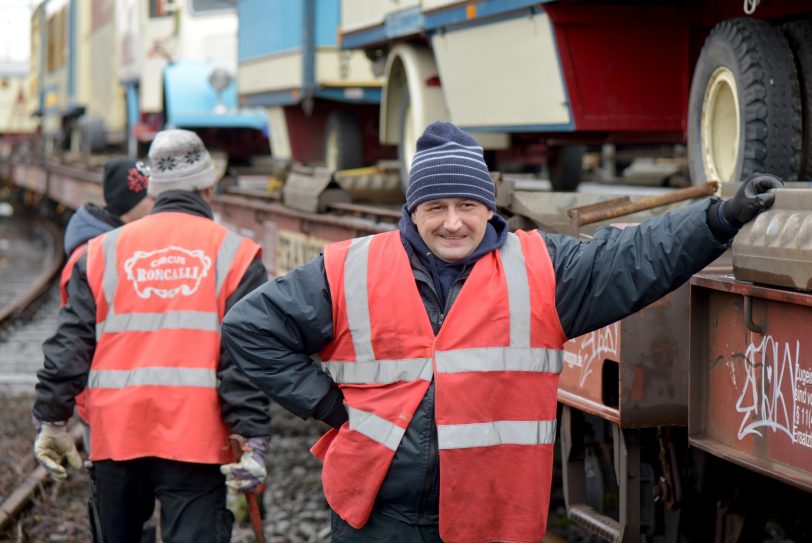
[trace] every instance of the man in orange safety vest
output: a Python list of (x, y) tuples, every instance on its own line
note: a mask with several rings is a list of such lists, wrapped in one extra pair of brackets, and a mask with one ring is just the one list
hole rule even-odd
[(323, 461), (322, 482), (333, 513), (333, 542), (536, 542), (545, 538), (556, 427), (557, 386), (565, 341), (627, 316), (674, 289), (722, 253), (739, 227), (772, 202), (770, 189), (782, 186), (779, 179), (766, 175), (753, 176), (732, 200), (708, 199), (626, 229), (604, 228), (588, 241), (538, 231), (511, 233), (496, 209), (495, 190), (480, 147), (472, 137), (451, 124), (440, 122), (428, 126), (416, 146), (399, 230), (327, 245), (322, 256), (252, 292), (232, 308), (223, 323), (223, 342), (234, 359), (261, 389), (296, 415), (321, 419), (334, 427), (311, 450)]
[[(147, 193), (157, 199), (150, 215), (90, 240), (86, 253), (76, 261), (67, 284), (68, 303), (61, 308), (57, 333), (43, 344), (44, 366), (38, 373), (37, 394), (33, 412), (38, 428), (34, 455), (52, 476), (65, 478), (64, 458), (73, 467), (81, 466), (79, 455), (65, 428), (73, 411), (76, 395), (85, 392), (85, 412), (90, 431), (90, 459), (93, 463), (94, 489), (104, 542), (139, 541), (143, 524), (152, 514), (156, 497), (161, 504), (161, 527), (163, 540), (182, 542), (229, 542), (233, 516), (226, 508), (226, 485), (246, 491), (257, 487), (265, 477), (264, 454), (270, 432), (269, 402), (220, 347), (220, 325), (226, 311), (240, 298), (267, 280), (258, 245), (214, 222), (210, 202), (219, 174), (197, 134), (183, 130), (167, 130), (157, 134), (148, 152), (151, 172)], [(242, 435), (243, 451), (240, 458), (233, 458), (229, 435)]]

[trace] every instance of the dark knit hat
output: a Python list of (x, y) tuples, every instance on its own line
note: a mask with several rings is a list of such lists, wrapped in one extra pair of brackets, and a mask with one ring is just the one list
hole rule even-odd
[(467, 198), (479, 201), (494, 211), (496, 206), (494, 185), (483, 156), (483, 150), (475, 139), (452, 124), (445, 122), (434, 122), (427, 127), (417, 142), (417, 151), (412, 161), (406, 197), (407, 211), (412, 212), (416, 206), (425, 201), (447, 198)]
[(114, 159), (108, 161), (104, 164), (103, 183), (103, 192), (107, 210), (113, 215), (120, 216), (128, 212), (147, 196), (148, 179), (145, 166), (130, 159)]

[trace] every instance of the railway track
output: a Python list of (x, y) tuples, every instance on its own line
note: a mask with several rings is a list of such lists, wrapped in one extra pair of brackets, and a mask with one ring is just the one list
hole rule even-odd
[(8, 218), (0, 222), (0, 288), (0, 325), (6, 324), (9, 319), (19, 316), (26, 308), (30, 308), (46, 291), (60, 271), (63, 259), (61, 236), (56, 227), (50, 223), (38, 220), (28, 221), (18, 218)]

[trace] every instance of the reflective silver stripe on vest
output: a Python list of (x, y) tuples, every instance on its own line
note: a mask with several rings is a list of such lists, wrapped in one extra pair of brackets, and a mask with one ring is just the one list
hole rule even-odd
[(494, 347), (496, 348), (477, 348), (448, 351), (439, 351), (435, 353), (438, 372), (449, 373), (510, 371), (523, 372), (546, 372), (561, 373), (563, 365), (563, 351), (554, 349), (532, 348)]
[(104, 256), (104, 271), (102, 283), (103, 290), (108, 306), (112, 308), (115, 292), (118, 282), (117, 257), (117, 244), (120, 232), (118, 228), (104, 236), (102, 243), (102, 248)]
[(430, 382), (433, 374), (432, 362), (430, 358), (418, 358), (416, 359), (368, 361), (369, 362), (337, 362), (333, 361), (321, 362), (322, 369), (329, 373), (335, 382), (341, 384), (386, 384), (413, 381), (420, 379)]
[(367, 274), (370, 244), (373, 236), (366, 237), (353, 239), (348, 250), (345, 262), (344, 277), (344, 291), (347, 308), (348, 325), (352, 336), (356, 359), (359, 363), (375, 360), (371, 339), (371, 324), (368, 303)]
[(406, 430), (374, 414), (370, 413), (348, 406), (347, 407), (349, 418), (349, 428), (362, 434), (394, 451), (396, 450)]
[(216, 259), (215, 278), (216, 276), (216, 286), (215, 293), (219, 297), (222, 286), (235, 259), (242, 241), (242, 237), (229, 230), (226, 235), (218, 251)]
[(215, 370), (192, 368), (155, 367), (149, 367), (130, 370), (90, 370), (87, 388), (102, 389), (119, 389), (134, 386), (164, 386), (217, 388), (217, 379)]
[(153, 331), (164, 329), (187, 329), (220, 332), (220, 323), (217, 313), (194, 311), (175, 311), (164, 313), (146, 313), (108, 314), (107, 319), (97, 324), (97, 337), (103, 333)]
[(555, 439), (556, 420), (542, 420), (540, 421), (499, 421), (480, 423), (449, 425), (438, 425), (438, 443), (441, 450), (504, 445), (530, 445), (553, 444)]
[(505, 271), (509, 302), (510, 322), (510, 347), (530, 348), (531, 309), (530, 302), (530, 293), (526, 265), (519, 238), (515, 234), (509, 233), (500, 251), (501, 260)]

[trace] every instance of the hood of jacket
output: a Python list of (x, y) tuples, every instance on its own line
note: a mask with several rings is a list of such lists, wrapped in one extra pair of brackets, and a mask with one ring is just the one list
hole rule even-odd
[(80, 208), (73, 214), (68, 223), (65, 232), (63, 242), (66, 255), (70, 255), (78, 246), (102, 234), (118, 227), (123, 224), (120, 218), (110, 213), (105, 209), (89, 202)]
[(200, 193), (182, 190), (168, 190), (160, 193), (156, 199), (151, 214), (166, 212), (180, 212), (207, 218), (213, 219), (213, 213), (210, 205), (206, 201)]
[(399, 222), (399, 228), (404, 246), (409, 254), (416, 256), (430, 274), (433, 280), (438, 294), (444, 304), (451, 286), (455, 279), (472, 267), (480, 257), (502, 246), (509, 230), (506, 220), (495, 212), (487, 225), (484, 237), (478, 246), (470, 255), (452, 263), (446, 262), (432, 254), (425, 242), (420, 236), (417, 227), (411, 219), (411, 215), (404, 204), (402, 211), (402, 216)]

